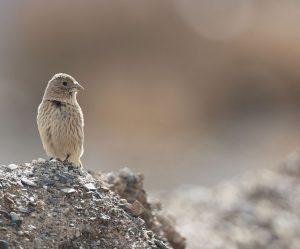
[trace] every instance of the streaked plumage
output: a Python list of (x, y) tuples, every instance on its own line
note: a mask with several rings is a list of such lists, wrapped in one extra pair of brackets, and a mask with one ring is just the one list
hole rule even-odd
[(53, 77), (49, 82), (46, 89), (41, 103), (38, 108), (37, 122), (40, 135), (44, 149), (49, 157), (58, 159), (62, 161), (66, 160), (73, 163), (76, 167), (81, 167), (81, 163), (80, 158), (83, 153), (83, 147), (84, 135), (83, 131), (84, 121), (82, 111), (77, 101), (76, 96), (78, 91), (83, 89), (73, 77), (64, 73), (60, 73), (53, 76)]

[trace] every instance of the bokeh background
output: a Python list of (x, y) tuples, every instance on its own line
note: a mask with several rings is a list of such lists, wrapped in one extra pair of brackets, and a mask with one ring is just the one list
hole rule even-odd
[(139, 0), (123, 1), (8, 1), (0, 0), (0, 164), (29, 162), (34, 158), (45, 157), (36, 126), (36, 112), (48, 80), (57, 72), (64, 72), (72, 75), (85, 87), (85, 91), (79, 94), (78, 98), (85, 115), (85, 152), (82, 160), (86, 169), (107, 171), (116, 170), (125, 166), (145, 174), (147, 190), (172, 189), (182, 184), (211, 185), (253, 169), (272, 167), (282, 160), (289, 152), (298, 149), (300, 141), (300, 2), (293, 0), (243, 0), (187, 0), (143, 1)]

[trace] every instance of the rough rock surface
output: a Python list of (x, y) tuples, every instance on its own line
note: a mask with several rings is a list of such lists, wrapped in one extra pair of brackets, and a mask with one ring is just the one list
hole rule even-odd
[(149, 229), (156, 233), (161, 238), (165, 241), (168, 241), (174, 249), (184, 249), (186, 246), (186, 242), (185, 238), (180, 235), (175, 229), (175, 221), (165, 213), (163, 211), (160, 202), (151, 203), (148, 201), (146, 193), (143, 187), (143, 182), (144, 178), (142, 174), (135, 174), (128, 169), (129, 168), (125, 168), (116, 173), (98, 174), (94, 174), (95, 178), (99, 179), (101, 181), (108, 183), (109, 188), (123, 198), (124, 198), (130, 203), (131, 213), (132, 211), (136, 213), (145, 221), (147, 229)]
[[(50, 161), (40, 160), (20, 165), (11, 164), (7, 166), (0, 166), (0, 248), (8, 248), (46, 248), (100, 248), (111, 249), (116, 248), (133, 249), (153, 248), (161, 249), (172, 248), (161, 227), (155, 226), (148, 227), (141, 215), (147, 209), (153, 220), (159, 220), (150, 206), (144, 207), (138, 200), (130, 199), (131, 204), (127, 202), (125, 195), (122, 200), (119, 195), (110, 190), (113, 184), (95, 178), (86, 171), (75, 169), (71, 165), (54, 160)], [(113, 179), (112, 177), (102, 176), (103, 179)], [(136, 178), (134, 174), (130, 173), (131, 179)], [(158, 225), (163, 224), (158, 221)], [(144, 192), (144, 200), (146, 196)]]
[(187, 248), (192, 249), (214, 249), (218, 248), (227, 249), (300, 249), (300, 153), (293, 153), (281, 166), (272, 170), (262, 170), (250, 173), (229, 182), (210, 188), (206, 188), (198, 186), (188, 186), (180, 188), (172, 193), (163, 194), (159, 197), (164, 200), (165, 207), (176, 219), (180, 233), (186, 236), (187, 240)]

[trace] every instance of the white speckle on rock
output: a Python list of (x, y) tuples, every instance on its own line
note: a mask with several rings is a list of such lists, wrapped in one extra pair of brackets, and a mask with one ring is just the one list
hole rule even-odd
[(37, 162), (38, 161), (34, 159), (33, 161), (32, 159), (32, 164), (36, 164)]
[(65, 193), (70, 193), (77, 192), (74, 188), (65, 188), (60, 190)]
[(10, 164), (5, 167), (11, 170), (14, 170), (18, 168), (18, 165), (14, 164)]
[(34, 187), (38, 185), (34, 182), (26, 178), (21, 178), (21, 182), (26, 185), (30, 186), (34, 186)]
[(88, 183), (83, 186), (89, 190), (96, 190), (96, 188), (94, 184), (92, 183)]
[(33, 225), (29, 224), (28, 227), (29, 230), (32, 231), (30, 230), (35, 230), (37, 228)]
[(38, 158), (37, 162), (38, 161), (40, 163), (45, 163), (46, 161), (46, 160), (42, 158)]
[(20, 187), (24, 187), (24, 186), (21, 181), (17, 181), (17, 183)]

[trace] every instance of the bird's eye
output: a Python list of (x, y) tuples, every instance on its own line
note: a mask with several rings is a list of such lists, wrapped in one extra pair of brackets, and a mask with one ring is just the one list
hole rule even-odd
[(65, 86), (67, 86), (67, 82), (65, 82), (61, 83)]

